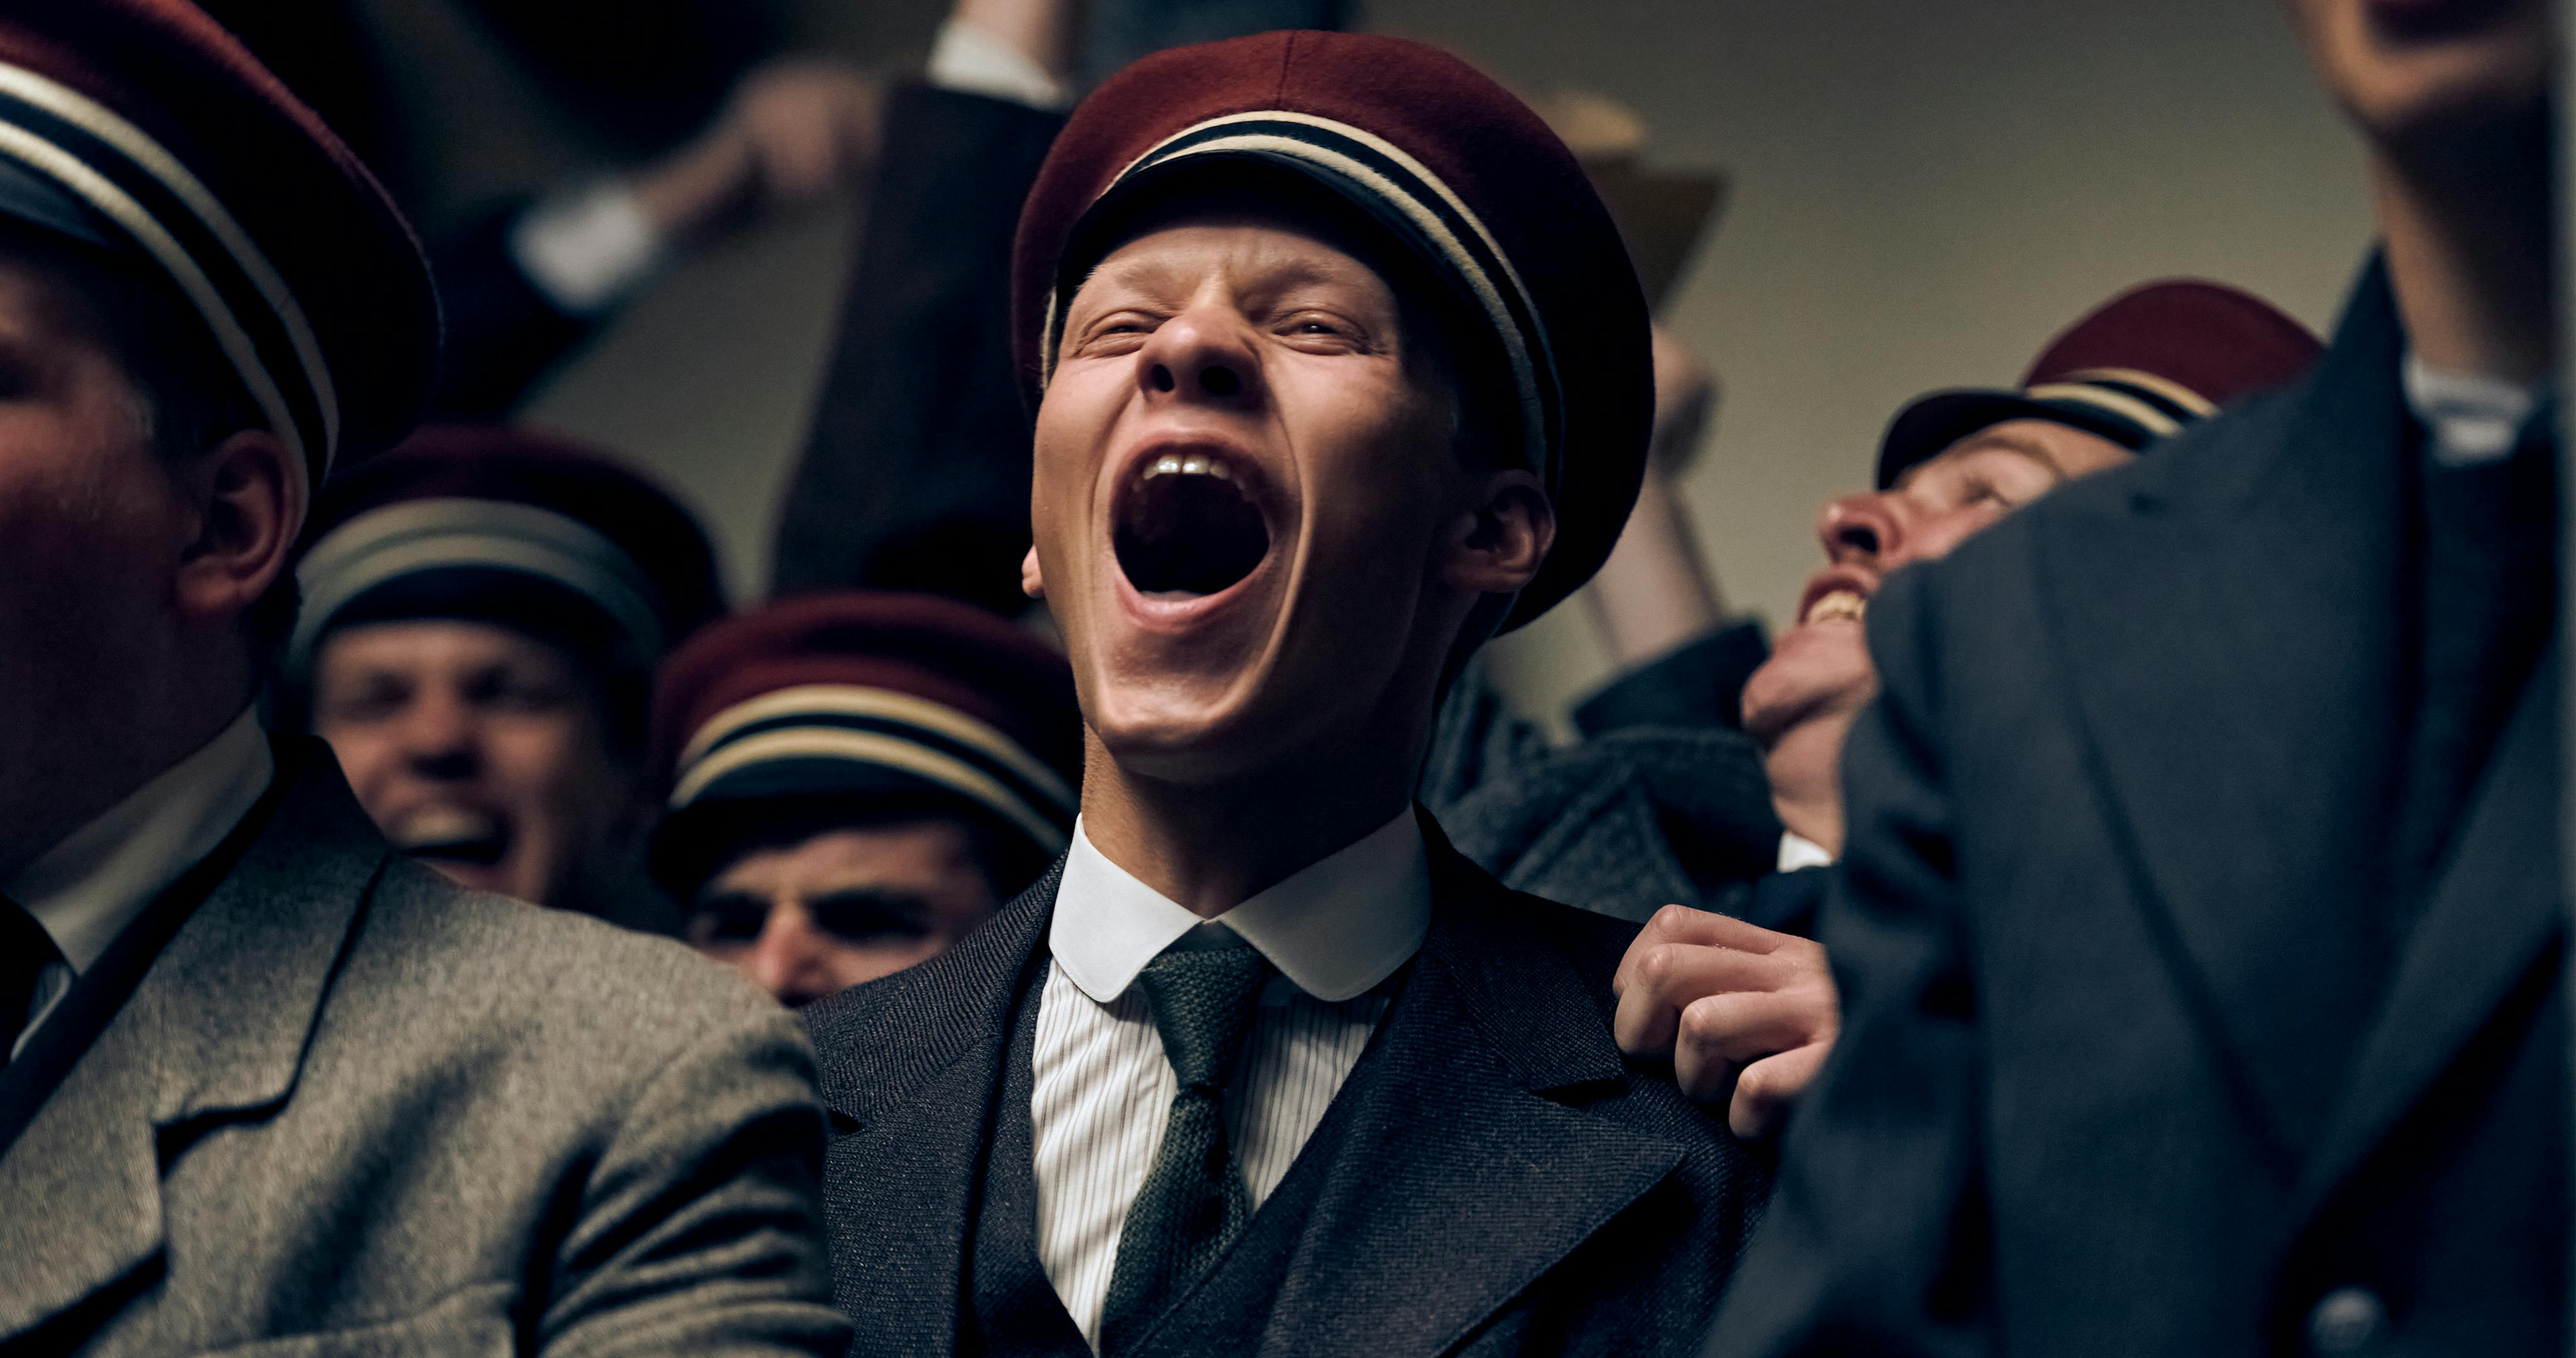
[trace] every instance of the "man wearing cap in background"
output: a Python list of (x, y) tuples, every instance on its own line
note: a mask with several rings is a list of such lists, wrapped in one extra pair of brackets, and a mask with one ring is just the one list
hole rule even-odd
[(1032, 883), (1068, 844), (1081, 770), (1081, 722), (1065, 657), (1026, 627), (940, 596), (851, 591), (801, 595), (710, 626), (670, 658), (656, 703), (655, 744), (670, 807), (652, 839), (655, 874), (683, 906), (687, 939), (794, 1007), (943, 953)]
[(553, 437), (506, 427), (435, 426), (334, 478), (318, 498), (311, 544), (299, 568), (305, 604), (288, 649), (289, 671), (315, 733), (328, 740), (361, 803), (395, 845), (465, 885), (664, 934), (677, 932), (676, 912), (643, 872), (642, 847), (657, 808), (646, 774), (647, 718), (654, 672), (666, 652), (723, 607), (712, 551), (695, 517), (658, 485), (602, 453)]
[(1708, 1352), (1733, 1358), (1792, 1353), (2563, 1353), (2568, 1342), (2569, 1126), (2556, 584), (2555, 414), (2541, 398), (2555, 359), (2553, 73), (2560, 68), (2559, 7), (2537, 1), (2294, 0), (2288, 7), (2330, 92), (2364, 136), (2383, 254), (2365, 269), (2331, 347), (2301, 382), (2207, 419), (2135, 464), (2062, 491), (1868, 598), (1867, 639), (1884, 689), (1852, 726), (1845, 758), (1845, 849), (1819, 919), (1848, 1007), (1833, 1056), (1787, 1125), (1780, 1192)]
[(1840, 497), (1826, 504), (1816, 525), (1828, 562), (1802, 593), (1799, 620), (1745, 685), (1745, 727), (1757, 739), (1780, 823), (1776, 872), (1758, 879), (1737, 920), (1697, 911), (1664, 910), (1648, 924), (1621, 967), (1621, 1045), (1634, 1056), (1672, 1061), (1685, 1090), (1728, 1106), (1731, 1125), (1743, 1136), (1771, 1135), (1830, 1052), (1839, 1014), (1824, 952), (1809, 940), (1842, 837), (1840, 763), (1846, 733), (1880, 682), (1860, 630), (1870, 600), (1889, 571), (1945, 556), (1965, 540), (2066, 482), (2127, 463), (2146, 449), (2245, 397), (2296, 380), (2322, 351), (2309, 330), (2260, 299), (2216, 283), (2170, 279), (2121, 292), (2050, 341), (2015, 391), (1957, 390), (1930, 393), (1899, 411), (1880, 446), (1873, 492)]
[(428, 273), (404, 221), (340, 144), (215, 25), (177, 0), (0, 2), (0, 414), (0, 1054), (0, 1348), (23, 1352), (398, 1351), (837, 1353), (843, 1333), (828, 1306), (811, 1192), (822, 1130), (806, 1048), (773, 1005), (677, 946), (472, 894), (393, 855), (318, 742), (265, 735), (250, 707), (266, 654), (294, 618), (290, 563), (314, 480), (399, 438), (428, 392), (437, 327)]
[(940, 958), (806, 1008), (837, 1124), (825, 1185), (840, 1302), (871, 1349), (1059, 1353), (1671, 1353), (1691, 1346), (1765, 1191), (1762, 1167), (1669, 1083), (1623, 1066), (1609, 1033), (1609, 973), (1633, 926), (1505, 891), (1452, 852), (1408, 802), (1439, 688), (1483, 639), (1564, 599), (1610, 551), (1640, 477), (1651, 418), (1647, 312), (1615, 230), (1574, 160), (1531, 112), (1453, 57), (1401, 40), (1296, 32), (1183, 49), (1137, 63), (1077, 109), (1028, 199), (1015, 260), (1016, 347), (1038, 408), (1029, 581), (1064, 627), (1087, 728), (1082, 810), (1066, 860), (1009, 909)]

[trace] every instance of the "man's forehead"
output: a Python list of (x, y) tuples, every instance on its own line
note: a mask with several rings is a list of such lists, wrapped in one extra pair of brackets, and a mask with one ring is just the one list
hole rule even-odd
[(1084, 282), (1086, 288), (1097, 282), (1144, 285), (1194, 279), (1220, 267), (1269, 284), (1334, 283), (1363, 287), (1392, 296), (1393, 288), (1380, 268), (1357, 251), (1347, 235), (1289, 213), (1267, 214), (1237, 206), (1211, 206), (1145, 223), (1114, 246)]

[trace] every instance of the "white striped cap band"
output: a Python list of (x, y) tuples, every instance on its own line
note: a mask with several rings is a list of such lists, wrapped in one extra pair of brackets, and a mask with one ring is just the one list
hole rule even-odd
[[(1096, 201), (1093, 210), (1150, 172), (1157, 177), (1177, 164), (1222, 158), (1265, 161), (1293, 168), (1332, 188), (1392, 228), (1451, 277), (1490, 326), (1504, 353), (1520, 408), (1526, 460), (1552, 497), (1557, 490), (1562, 439), (1560, 386), (1550, 338), (1526, 286), (1492, 234), (1466, 203), (1429, 168), (1390, 142), (1349, 124), (1298, 112), (1265, 110), (1227, 115), (1199, 123), (1163, 141), (1126, 167)], [(1080, 278), (1064, 277), (1049, 299), (1041, 350), (1041, 389), (1052, 376), (1067, 303)]]
[(437, 570), (482, 569), (520, 574), (569, 590), (598, 607), (616, 626), (631, 653), (622, 659), (645, 666), (659, 660), (669, 640), (655, 586), (631, 557), (602, 533), (568, 516), (532, 505), (474, 498), (433, 498), (398, 502), (358, 515), (329, 532), (306, 554), (297, 571), (305, 601), (289, 651), (293, 668), (302, 670), (334, 616), (385, 584)]
[(764, 783), (782, 767), (793, 764), (822, 766), (827, 770), (809, 785), (817, 796), (830, 792), (828, 766), (835, 763), (893, 772), (931, 783), (991, 812), (1052, 854), (1065, 848), (1076, 807), (1074, 788), (1000, 729), (958, 710), (914, 694), (853, 685), (815, 684), (775, 690), (722, 710), (696, 732), (678, 758), (670, 810), (728, 798), (728, 784)]
[(57, 184), (113, 224), (168, 277), (200, 318), (272, 430), (319, 483), (338, 448), (340, 414), (333, 379), (302, 308), (263, 252), (216, 196), (157, 140), (106, 106), (30, 69), (0, 63), (0, 155)]

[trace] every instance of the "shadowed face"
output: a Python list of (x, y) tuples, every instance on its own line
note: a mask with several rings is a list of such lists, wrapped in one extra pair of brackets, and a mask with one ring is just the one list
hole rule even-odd
[(1775, 758), (1835, 760), (1852, 719), (1878, 687), (1862, 628), (1867, 606), (1886, 574), (1904, 565), (1941, 558), (1970, 537), (2068, 480), (2129, 462), (2134, 455), (2108, 439), (2050, 421), (2023, 419), (2003, 422), (1972, 434), (1907, 472), (1891, 490), (1840, 497), (1825, 504), (1816, 528), (1829, 564), (1811, 579), (1800, 599), (1797, 623), (1779, 638), (1771, 658), (1748, 679), (1743, 697), (1745, 729)]
[(2527, 137), (2548, 89), (2555, 45), (2549, 0), (2285, 0), (2329, 91), (2374, 141), (2419, 164), (2437, 169), (2431, 158), (2477, 158), (2480, 148), (2497, 146), (2497, 133), (2505, 134), (2505, 149)]
[(1461, 459), (1445, 352), (1385, 278), (1324, 224), (1214, 210), (1149, 226), (1107, 255), (1069, 303), (1056, 371), (1037, 417), (1031, 574), (1063, 628), (1091, 733), (1123, 767), (1181, 783), (1236, 774), (1297, 749), (1329, 748), (1389, 728), (1388, 713), (1429, 708), (1441, 664), (1476, 599), (1521, 588), (1536, 571), (1554, 527), (1528, 472), (1475, 470)]
[(566, 908), (610, 878), (642, 816), (635, 774), (615, 754), (597, 681), (559, 648), (494, 623), (409, 619), (347, 627), (328, 634), (317, 652), (313, 684), (314, 732), (330, 742), (363, 807), (396, 845), (466, 886)]
[(953, 820), (928, 819), (828, 831), (794, 844), (756, 849), (733, 861), (705, 884), (689, 907), (685, 936), (708, 955), (739, 969), (748, 979), (793, 1008), (937, 956), (991, 916), (1001, 906), (985, 866), (975, 857), (973, 836)]

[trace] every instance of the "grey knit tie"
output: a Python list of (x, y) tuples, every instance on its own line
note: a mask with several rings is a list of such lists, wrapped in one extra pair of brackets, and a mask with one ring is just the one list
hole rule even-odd
[(1158, 1153), (1122, 1228), (1100, 1332), (1102, 1354), (1120, 1354), (1149, 1332), (1157, 1318), (1210, 1269), (1252, 1215), (1248, 1194), (1228, 1147), (1223, 1114), (1223, 1094), (1236, 1064), (1268, 967), (1257, 949), (1243, 947), (1168, 951), (1147, 964), (1137, 979), (1178, 1082)]

